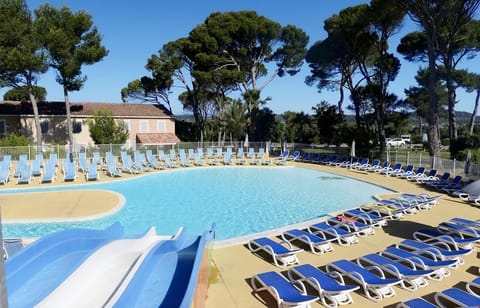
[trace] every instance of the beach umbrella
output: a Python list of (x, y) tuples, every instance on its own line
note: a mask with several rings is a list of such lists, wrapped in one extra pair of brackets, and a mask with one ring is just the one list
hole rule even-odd
[(470, 150), (468, 150), (466, 159), (465, 163), (464, 172), (466, 176), (467, 174), (468, 176), (470, 167), (471, 161), (471, 157), (472, 155)]
[(244, 147), (247, 148), (249, 147), (249, 144), (248, 133), (246, 133), (244, 144)]
[(462, 191), (463, 191), (471, 195), (480, 195), (480, 180), (477, 180), (463, 187)]
[(350, 155), (352, 158), (356, 156), (355, 151), (355, 140), (353, 140), (351, 146), (351, 150)]
[(386, 153), (387, 157), (386, 155), (386, 160), (391, 163), (390, 151), (391, 147), (390, 144), (387, 144), (386, 149)]
[(350, 153), (351, 159), (350, 169), (351, 169), (353, 162), (353, 158), (354, 158), (356, 154), (355, 153), (355, 140), (353, 140), (351, 145), (351, 149)]

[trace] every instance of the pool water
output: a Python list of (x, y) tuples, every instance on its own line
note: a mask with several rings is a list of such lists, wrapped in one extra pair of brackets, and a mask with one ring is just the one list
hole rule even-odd
[[(182, 169), (156, 173), (120, 181), (50, 188), (39, 188), (21, 191), (49, 191), (97, 189), (114, 191), (123, 195), (126, 200), (124, 208), (109, 217), (85, 221), (58, 223), (29, 223), (3, 224), (4, 237), (39, 237), (52, 232), (74, 227), (105, 228), (117, 220), (123, 225), (127, 234), (142, 234), (149, 226), (155, 226), (158, 234), (174, 234), (182, 225), (192, 234), (199, 234), (215, 223), (216, 239), (227, 239), (276, 228), (321, 217), (329, 213), (371, 202), (374, 195), (391, 192), (385, 188), (349, 178), (309, 169), (294, 167), (216, 167)], [(11, 192), (16, 190), (6, 190), (1, 193)]]

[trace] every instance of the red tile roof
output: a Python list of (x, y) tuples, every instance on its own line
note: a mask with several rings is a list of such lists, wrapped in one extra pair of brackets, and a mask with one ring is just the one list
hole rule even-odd
[(137, 133), (136, 136), (136, 141), (137, 143), (148, 144), (172, 144), (179, 143), (180, 139), (173, 133)]
[[(70, 109), (72, 116), (93, 116), (95, 112), (101, 109), (105, 109), (111, 111), (113, 116), (122, 117), (173, 117), (166, 108), (159, 104), (152, 104), (146, 103), (142, 104), (124, 103), (78, 103), (70, 102)], [(32, 105), (28, 102), (8, 101), (2, 101), (0, 104), (0, 114), (20, 115), (33, 115)], [(37, 104), (40, 115), (65, 115), (66, 113), (64, 102), (41, 102)]]

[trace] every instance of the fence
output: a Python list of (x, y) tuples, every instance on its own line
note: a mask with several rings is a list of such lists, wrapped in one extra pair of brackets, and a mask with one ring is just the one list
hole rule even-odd
[[(144, 151), (148, 149), (155, 154), (161, 150), (167, 153), (171, 149), (177, 150), (191, 148), (196, 149), (200, 148), (204, 149), (221, 147), (225, 149), (231, 147), (234, 154), (239, 147), (248, 148), (254, 148), (257, 153), (259, 148), (266, 148), (271, 156), (278, 156), (283, 150), (306, 152), (316, 152), (348, 156), (351, 149), (347, 146), (332, 146), (291, 143), (251, 142), (238, 141), (236, 142), (183, 142), (175, 144), (153, 144), (149, 145), (141, 144), (135, 144), (131, 146), (123, 144), (83, 145), (75, 145), (73, 150), (74, 155), (80, 152), (86, 152), (87, 156), (91, 157), (93, 152), (99, 152), (100, 156), (104, 157), (106, 152), (110, 152), (115, 156), (120, 156), (120, 151), (126, 151), (131, 154), (136, 150)], [(420, 151), (410, 151), (394, 149), (380, 156), (371, 153), (370, 159), (379, 159), (382, 161), (390, 160), (392, 164), (399, 163), (405, 166), (411, 164), (417, 167), (422, 166), (429, 168), (437, 169), (440, 174), (448, 172), (453, 176), (460, 175), (466, 177), (474, 177), (480, 175), (480, 164), (471, 164), (456, 160), (444, 159), (437, 157), (430, 157), (427, 153)], [(59, 159), (65, 158), (70, 151), (69, 147), (65, 145), (47, 145), (38, 150), (36, 146), (12, 147), (0, 147), (0, 157), (6, 155), (10, 155), (13, 160), (18, 160), (20, 155), (27, 155), (29, 160), (33, 159), (37, 153), (41, 153), (47, 156), (51, 153), (56, 153)]]

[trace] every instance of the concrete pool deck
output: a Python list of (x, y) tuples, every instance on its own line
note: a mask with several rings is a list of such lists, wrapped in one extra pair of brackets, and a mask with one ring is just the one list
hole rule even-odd
[[(252, 293), (250, 279), (255, 274), (272, 270), (284, 273), (285, 269), (274, 267), (268, 259), (263, 259), (249, 252), (244, 242), (231, 246), (213, 249), (211, 253), (212, 269), (206, 307), (265, 307), (265, 301), (269, 302), (269, 297), (260, 297)], [(387, 227), (376, 229), (375, 235), (360, 238), (360, 243), (349, 247), (344, 247), (334, 244), (335, 251), (319, 256), (304, 251), (298, 255), (302, 264), (309, 263), (321, 267), (333, 261), (345, 258), (351, 260), (368, 253), (377, 252), (406, 238), (410, 238), (415, 230), (429, 226), (435, 226), (441, 222), (454, 217), (463, 217), (471, 219), (480, 219), (480, 208), (444, 194), (439, 204), (428, 211), (405, 217), (398, 221), (391, 221)], [(23, 193), (18, 195), (0, 196), (3, 219), (62, 218), (74, 218), (97, 215), (114, 210), (119, 203), (118, 196), (101, 191), (82, 190), (57, 193)], [(429, 285), (414, 292), (408, 292), (395, 286), (396, 297), (388, 298), (379, 303), (374, 303), (362, 296), (360, 290), (353, 294), (354, 303), (351, 307), (364, 307), (371, 306), (378, 307), (389, 306), (393, 307), (401, 301), (416, 297), (423, 297), (433, 303), (433, 293), (456, 285), (464, 289), (464, 284), (479, 275), (479, 255), (476, 251), (465, 257), (465, 264), (456, 270), (452, 270), (452, 275), (439, 282), (429, 280)], [(420, 193), (427, 191), (422, 187), (405, 180), (345, 169), (312, 164), (290, 163), (299, 167), (305, 167), (347, 176), (380, 185), (398, 192)], [(26, 185), (13, 185), (7, 184), (6, 188), (28, 187), (39, 184)], [(311, 307), (322, 307), (317, 301)], [(271, 238), (279, 234), (279, 232), (271, 232)], [(102, 181), (111, 180), (103, 177)]]

